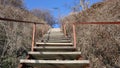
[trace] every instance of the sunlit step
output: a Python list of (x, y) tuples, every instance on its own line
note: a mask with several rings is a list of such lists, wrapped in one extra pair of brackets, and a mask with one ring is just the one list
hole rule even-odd
[(88, 60), (29, 60), (24, 59), (20, 60), (20, 63), (22, 63), (28, 66), (36, 67), (47, 68), (58, 68), (62, 67), (73, 68), (83, 68), (84, 66), (89, 64), (91, 62)]
[(29, 55), (33, 57), (31, 58), (38, 59), (53, 59), (51, 60), (60, 59), (66, 60), (65, 59), (73, 60), (78, 58), (81, 54), (81, 52), (28, 52)]

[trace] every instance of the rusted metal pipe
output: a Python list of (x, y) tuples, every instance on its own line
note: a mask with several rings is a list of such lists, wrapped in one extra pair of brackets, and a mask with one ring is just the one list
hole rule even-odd
[(35, 41), (36, 31), (36, 23), (33, 24), (33, 29), (32, 40), (32, 44), (31, 51), (34, 51), (34, 49), (33, 49), (35, 45)]
[(43, 24), (47, 24), (45, 23), (33, 22), (29, 21), (17, 20), (15, 19), (3, 18), (0, 17), (0, 20), (6, 21), (17, 22), (26, 23), (30, 23)]
[(120, 24), (120, 22), (77, 22), (79, 23), (74, 23), (75, 25), (84, 24)]
[(73, 24), (73, 38), (74, 44), (74, 48), (76, 48), (76, 33), (75, 24)]

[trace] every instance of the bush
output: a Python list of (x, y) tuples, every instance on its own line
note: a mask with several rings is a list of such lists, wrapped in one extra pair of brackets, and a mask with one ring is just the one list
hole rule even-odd
[[(85, 59), (89, 59), (91, 62), (91, 68), (120, 68), (120, 54), (119, 56), (120, 48), (120, 25), (88, 25), (84, 25), (80, 24), (82, 25), (77, 25), (76, 29), (77, 35), (77, 47), (78, 51), (80, 49), (82, 53), (82, 55)], [(72, 29), (71, 25), (70, 27), (69, 25), (73, 23), (82, 22), (119, 22), (120, 20), (119, 16), (120, 8), (120, 0), (112, 0), (110, 1), (106, 1), (94, 4), (90, 8), (85, 10), (78, 13), (72, 13), (68, 16), (63, 19), (62, 18), (62, 22), (67, 24), (67, 28), (71, 28)], [(71, 35), (72, 31), (72, 30), (67, 29), (69, 35)]]

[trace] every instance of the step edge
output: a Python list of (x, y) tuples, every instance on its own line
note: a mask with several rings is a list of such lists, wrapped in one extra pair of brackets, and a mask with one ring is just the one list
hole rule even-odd
[(28, 54), (36, 55), (39, 54), (45, 54), (54, 55), (57, 54), (55, 55), (60, 54), (66, 55), (64, 54), (69, 55), (80, 55), (82, 53), (80, 52), (28, 52)]
[(73, 45), (73, 43), (46, 43), (36, 42), (37, 45), (45, 45), (43, 44), (52, 45)]
[(42, 63), (46, 64), (44, 63), (49, 64), (49, 63), (52, 64), (50, 63), (55, 64), (66, 64), (64, 63), (69, 64), (89, 64), (91, 62), (88, 60), (32, 60), (22, 59), (21, 58), (20, 63)]

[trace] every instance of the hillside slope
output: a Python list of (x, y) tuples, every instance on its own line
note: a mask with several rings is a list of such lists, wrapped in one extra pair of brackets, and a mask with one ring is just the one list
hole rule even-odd
[[(32, 33), (32, 24), (12, 22), (6, 21), (0, 21), (0, 68), (17, 68), (19, 61), (20, 58), (25, 58), (27, 54), (26, 52), (28, 49), (29, 51), (31, 47)], [(35, 16), (27, 10), (14, 7), (15, 6), (5, 5), (7, 6), (0, 5), (0, 17), (5, 18), (7, 18), (19, 20), (31, 21), (36, 22), (45, 23), (45, 21)], [(44, 28), (42, 27), (47, 28), (43, 31), (48, 30), (46, 29), (50, 27), (47, 25), (38, 25), (37, 28), (37, 38), (40, 38), (42, 34), (41, 31)]]
[[(96, 24), (90, 25), (85, 25), (81, 24), (83, 25), (77, 25), (76, 31), (77, 35), (77, 48), (81, 50), (84, 56), (83, 57), (91, 60), (91, 68), (120, 68), (120, 25), (94, 25)], [(62, 18), (62, 22), (67, 24), (67, 29), (68, 35), (71, 35), (72, 29), (70, 25), (70, 23), (85, 22), (116, 22), (120, 21), (120, 0), (110, 0), (112, 1), (107, 0), (107, 1), (94, 4), (95, 5), (91, 6), (92, 7), (84, 11), (82, 11), (78, 13), (72, 13), (68, 16), (63, 19)]]

